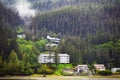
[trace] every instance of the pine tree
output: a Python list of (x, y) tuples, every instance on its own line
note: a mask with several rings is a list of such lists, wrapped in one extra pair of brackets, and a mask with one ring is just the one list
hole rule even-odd
[(8, 68), (10, 72), (13, 72), (9, 74), (15, 74), (19, 73), (20, 67), (20, 62), (17, 55), (14, 51), (14, 49), (10, 54), (8, 58)]

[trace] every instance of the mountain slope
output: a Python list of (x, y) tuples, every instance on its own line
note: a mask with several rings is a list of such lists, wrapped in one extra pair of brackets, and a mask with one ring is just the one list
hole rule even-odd
[(16, 38), (17, 38), (16, 35), (16, 29), (15, 31), (16, 27), (17, 27), (23, 24), (23, 23), (19, 16), (18, 15), (18, 14), (7, 8), (0, 2), (0, 57), (1, 55), (3, 59), (7, 59), (11, 51), (13, 50), (19, 54), (19, 51), (17, 50), (19, 50), (17, 45)]
[(64, 7), (60, 9), (55, 10), (44, 13), (39, 15), (34, 18), (30, 26), (30, 27), (35, 35), (39, 35), (44, 31), (40, 32), (42, 30), (44, 30), (51, 31), (56, 33), (67, 34), (75, 35), (86, 36), (89, 34), (97, 34), (99, 32), (103, 33), (119, 35), (120, 29), (119, 31), (120, 23), (120, 15), (119, 17), (120, 11), (120, 6), (111, 2), (109, 5), (108, 5), (101, 3), (90, 3), (86, 2), (88, 3), (82, 3), (78, 5)]
[(1, 10), (0, 15), (0, 25), (3, 25), (11, 27), (16, 27), (22, 24), (23, 23), (21, 19), (20, 18), (17, 13), (16, 13), (10, 9), (6, 8), (0, 1), (0, 12)]
[[(104, 3), (102, 4), (106, 3), (104, 4), (108, 3), (108, 4), (112, 2), (113, 3), (120, 3), (120, 1), (118, 0), (26, 0), (24, 1), (28, 1), (32, 4), (32, 8), (33, 8), (41, 12), (48, 11), (59, 8), (70, 5), (75, 5), (81, 3), (87, 3), (85, 2), (90, 3)], [(1, 0), (1, 2), (5, 4), (5, 5), (10, 7), (14, 5), (18, 0)]]

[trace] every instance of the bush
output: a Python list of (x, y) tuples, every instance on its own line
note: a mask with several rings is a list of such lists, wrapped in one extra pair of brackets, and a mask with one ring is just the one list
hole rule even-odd
[(116, 71), (120, 73), (120, 70), (118, 70)]
[(63, 73), (63, 69), (66, 68), (73, 68), (72, 64), (58, 64), (57, 69), (55, 72), (56, 75), (70, 75), (66, 73)]
[(62, 75), (62, 69), (58, 69), (55, 71), (55, 75)]
[(42, 65), (42, 66), (38, 68), (37, 72), (41, 74), (54, 74), (54, 71), (46, 65)]
[(98, 71), (98, 74), (101, 75), (106, 75), (104, 76), (108, 75), (111, 75), (113, 73), (109, 70), (106, 70), (102, 71)]
[(117, 73), (120, 74), (120, 70), (117, 70)]
[(54, 74), (54, 71), (52, 69), (48, 68), (49, 69), (46, 69), (45, 73), (48, 74)]

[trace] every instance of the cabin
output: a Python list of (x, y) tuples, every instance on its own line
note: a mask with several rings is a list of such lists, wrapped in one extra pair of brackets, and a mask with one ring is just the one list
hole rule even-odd
[(104, 64), (94, 64), (94, 67), (96, 71), (102, 71), (107, 69), (105, 67)]
[(89, 69), (87, 65), (77, 65), (76, 68), (77, 73), (88, 73), (89, 71)]
[(55, 43), (58, 44), (59, 43), (61, 39), (53, 37), (47, 36), (47, 40), (51, 43)]
[(118, 71), (116, 70), (120, 70), (120, 68), (111, 68), (111, 72), (114, 73), (115, 73)]
[(26, 38), (26, 35), (24, 34), (17, 34), (17, 38)]
[(48, 34), (47, 38), (48, 44), (46, 44), (46, 47), (57, 47), (60, 42), (61, 39), (53, 37), (50, 37)]
[(53, 53), (49, 54), (40, 54), (38, 58), (38, 62), (41, 63), (55, 63), (55, 58), (58, 62), (59, 63), (69, 63), (70, 61), (70, 56), (67, 54), (57, 54), (56, 58), (55, 57), (55, 54)]

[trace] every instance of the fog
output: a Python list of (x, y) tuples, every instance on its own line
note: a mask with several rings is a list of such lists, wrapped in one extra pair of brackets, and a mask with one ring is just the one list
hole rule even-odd
[(18, 12), (21, 18), (25, 18), (25, 17), (29, 18), (30, 17), (34, 17), (36, 13), (36, 10), (32, 8), (32, 5), (29, 1), (25, 0), (16, 0), (14, 4), (13, 5), (14, 7)]

